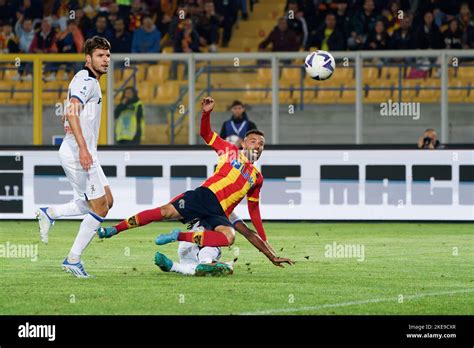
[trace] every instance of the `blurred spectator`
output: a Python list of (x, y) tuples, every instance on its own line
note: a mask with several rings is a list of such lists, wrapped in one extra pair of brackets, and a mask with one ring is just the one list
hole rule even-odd
[(303, 12), (299, 10), (297, 0), (290, 0), (287, 5), (286, 15), (285, 16), (287, 19), (288, 28), (294, 32), (297, 36), (299, 45), (304, 47), (307, 42), (308, 38), (308, 30), (306, 22), (303, 16)]
[(8, 22), (3, 24), (2, 30), (0, 34), (0, 53), (6, 53), (4, 54), (13, 53), (18, 53), (19, 51), (18, 40), (15, 35), (13, 31), (12, 25)]
[(114, 34), (110, 42), (114, 53), (130, 53), (132, 44), (132, 35), (126, 30), (125, 23), (123, 19), (119, 17), (115, 20), (114, 27)]
[(0, 0), (0, 25), (1, 27), (4, 23), (11, 22), (14, 17), (14, 12), (15, 14), (14, 8), (10, 2), (6, 0)]
[(57, 53), (58, 51), (56, 43), (56, 35), (52, 28), (52, 27), (48, 19), (43, 19), (41, 23), (41, 29), (35, 34), (34, 38), (30, 47), (30, 53)]
[(462, 49), (462, 44), (463, 34), (459, 26), (457, 19), (452, 19), (449, 23), (449, 25), (448, 30), (445, 31), (443, 35), (443, 39), (445, 46), (445, 48), (450, 49)]
[(369, 35), (366, 41), (365, 45), (365, 49), (370, 50), (384, 50), (388, 48), (389, 37), (385, 28), (384, 20), (378, 20), (375, 25), (374, 29)]
[[(30, 53), (57, 53), (58, 51), (56, 43), (56, 33), (52, 29), (51, 22), (47, 19), (43, 19), (41, 23), (41, 29), (36, 33), (34, 38), (30, 47)], [(54, 63), (46, 63), (44, 69), (44, 73), (50, 73), (45, 79), (47, 81), (52, 81), (56, 79), (56, 74), (58, 69), (58, 65)]]
[(18, 6), (17, 7), (17, 12), (20, 12), (26, 18), (32, 18), (33, 20), (34, 25), (35, 23), (35, 19), (42, 19), (43, 17), (43, 6), (42, 1), (38, 0), (21, 0), (17, 2)]
[(313, 33), (312, 32), (310, 37), (306, 46), (306, 50), (309, 50), (310, 47), (316, 47), (323, 50), (328, 51), (340, 51), (345, 49), (345, 41), (343, 33), (338, 30), (336, 24), (336, 18), (334, 14), (328, 13), (325, 20), (325, 24), (319, 28), (320, 29)]
[(95, 28), (89, 31), (86, 36), (87, 39), (96, 36), (100, 36), (105, 38), (110, 41), (112, 37), (112, 33), (107, 27), (107, 17), (103, 14), (98, 14), (95, 20)]
[[(57, 35), (57, 45), (59, 53), (83, 53), (84, 38), (82, 34), (75, 21), (72, 19), (68, 20), (66, 30), (62, 32)], [(64, 80), (68, 80), (70, 72), (74, 71), (76, 63), (67, 63), (64, 74), (62, 78)]]
[(419, 137), (417, 145), (419, 149), (441, 149), (445, 146), (441, 144), (437, 138), (437, 134), (435, 130), (433, 129), (426, 129), (423, 134)]
[(62, 32), (57, 35), (57, 42), (58, 52), (63, 53), (81, 53), (83, 50), (84, 38), (79, 28), (74, 20), (68, 20), (66, 30)]
[(216, 15), (214, 3), (213, 4), (212, 0), (204, 2), (204, 12), (197, 18), (196, 29), (200, 37), (204, 39), (203, 45), (209, 45), (209, 51), (213, 52), (217, 51), (218, 36), (219, 24), (219, 20)]
[[(193, 22), (191, 18), (186, 18), (182, 23), (182, 30), (179, 30), (176, 34), (174, 42), (174, 52), (179, 53), (185, 53), (200, 52), (200, 38), (198, 33), (193, 27)], [(174, 81), (177, 77), (178, 62), (174, 60), (171, 65), (170, 74), (170, 79)], [(184, 63), (184, 74), (187, 75), (187, 64)]]
[(119, 17), (120, 19), (119, 5), (116, 3), (114, 2), (110, 4), (108, 8), (108, 13), (107, 17), (108, 21), (109, 22), (111, 27), (114, 28), (115, 22)]
[(27, 53), (30, 51), (30, 47), (35, 35), (33, 28), (33, 21), (29, 18), (24, 18), (22, 14), (21, 14), (15, 25), (15, 32), (18, 38), (19, 44), (19, 49), (21, 53)]
[[(67, 28), (67, 23), (68, 19), (73, 19), (69, 18), (70, 12), (69, 3), (75, 1), (54, 1), (52, 9), (50, 13), (47, 18), (49, 18), (53, 27), (58, 28), (60, 32), (64, 32)], [(44, 13), (46, 16), (46, 11)]]
[(257, 128), (256, 124), (248, 119), (243, 103), (239, 100), (235, 100), (231, 106), (231, 111), (232, 113), (231, 118), (223, 123), (220, 133), (220, 137), (240, 147), (244, 137), (247, 132)]
[(470, 49), (468, 48), (473, 49), (474, 47), (474, 25), (470, 25), (466, 28), (465, 35), (465, 36), (463, 48)]
[(152, 18), (148, 15), (143, 17), (142, 23), (142, 27), (136, 30), (133, 35), (132, 44), (132, 53), (156, 53), (160, 52), (160, 47), (161, 33), (157, 29), (153, 22)]
[(84, 37), (87, 37), (88, 32), (93, 29), (93, 23), (92, 19), (87, 16), (83, 8), (78, 8), (75, 12), (75, 21)]
[(144, 129), (145, 131), (144, 107), (138, 96), (137, 92), (134, 87), (129, 86), (124, 89), (121, 101), (114, 111), (115, 125), (115, 140), (117, 144), (126, 145), (139, 145), (145, 134)]
[(356, 13), (353, 18), (351, 22), (352, 26), (352, 30), (350, 36), (348, 40), (348, 47), (351, 49), (361, 49), (363, 46), (367, 37), (367, 34), (371, 32), (374, 28), (375, 24), (379, 17), (375, 12), (375, 6), (373, 0), (364, 0), (363, 9)]
[(219, 19), (220, 25), (223, 29), (223, 33), (222, 44), (223, 47), (228, 47), (228, 45), (232, 35), (232, 30), (237, 18), (239, 6), (239, 0), (215, 0), (216, 13)]
[(177, 36), (178, 32), (182, 30), (184, 24), (185, 16), (185, 15), (188, 11), (187, 5), (184, 3), (179, 3), (175, 13), (172, 18), (169, 25), (168, 30), (168, 35), (170, 40), (173, 44), (174, 45), (176, 34)]
[(186, 18), (183, 23), (183, 29), (176, 36), (175, 40), (174, 51), (179, 53), (183, 52), (185, 53), (200, 52), (200, 41), (198, 32), (193, 28), (193, 22), (191, 18)]
[(415, 47), (415, 43), (414, 36), (411, 25), (412, 25), (412, 18), (410, 14), (405, 14), (404, 18), (400, 22), (400, 28), (395, 31), (391, 38), (389, 44), (389, 48), (395, 50), (401, 50), (412, 49)]
[(459, 23), (462, 30), (465, 31), (469, 25), (473, 25), (473, 17), (469, 7), (469, 3), (463, 3), (460, 7), (459, 13), (457, 17)]
[(382, 15), (386, 22), (386, 31), (390, 37), (400, 26), (400, 15), (403, 16), (405, 12), (401, 12), (400, 4), (400, 0), (391, 0), (387, 8), (382, 10)]
[(441, 39), (441, 35), (438, 27), (434, 22), (434, 17), (432, 12), (426, 12), (423, 17), (423, 24), (419, 28), (416, 34), (415, 43), (415, 47), (419, 49), (427, 49), (429, 48), (434, 49), (438, 49), (444, 47), (443, 41)]
[(157, 9), (158, 16), (157, 17), (156, 23), (158, 30), (160, 30), (163, 37), (169, 30), (170, 24), (172, 21), (173, 17), (177, 10), (178, 4), (178, 0), (163, 0), (160, 4)]
[(143, 21), (145, 15), (145, 11), (143, 9), (141, 0), (133, 0), (131, 4), (130, 11), (128, 17), (128, 29), (130, 32), (134, 32), (134, 31), (139, 29), (142, 25), (142, 19)]
[(287, 51), (299, 51), (299, 45), (298, 38), (293, 31), (288, 29), (287, 21), (285, 17), (281, 17), (278, 21), (278, 25), (273, 29), (266, 39), (262, 41), (259, 45), (259, 50), (262, 51), (266, 49), (269, 44), (272, 44), (272, 52)]
[(344, 37), (347, 38), (347, 37), (350, 32), (351, 26), (351, 22), (350, 17), (348, 11), (348, 5), (347, 1), (338, 1), (336, 4), (336, 9), (335, 13), (336, 19), (336, 24), (337, 30), (343, 33)]

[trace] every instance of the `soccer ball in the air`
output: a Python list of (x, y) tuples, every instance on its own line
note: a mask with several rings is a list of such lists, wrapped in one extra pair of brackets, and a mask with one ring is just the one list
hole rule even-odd
[(319, 80), (325, 80), (331, 77), (335, 70), (335, 61), (333, 56), (329, 52), (321, 50), (310, 53), (305, 60), (305, 68), (307, 73), (312, 79)]

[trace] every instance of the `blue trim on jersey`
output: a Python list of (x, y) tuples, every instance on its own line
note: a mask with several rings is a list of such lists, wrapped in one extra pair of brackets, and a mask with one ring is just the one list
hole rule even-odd
[(105, 219), (99, 216), (93, 212), (91, 211), (89, 211), (89, 214), (97, 220), (97, 221), (102, 222), (105, 220)]
[(235, 220), (232, 225), (233, 225), (234, 228), (237, 222), (241, 222), (245, 224), (243, 220), (244, 219), (237, 219), (239, 220)]
[(74, 97), (80, 101), (82, 105), (83, 104), (84, 104), (83, 100), (78, 96), (76, 95), (72, 95), (69, 99), (73, 98)]

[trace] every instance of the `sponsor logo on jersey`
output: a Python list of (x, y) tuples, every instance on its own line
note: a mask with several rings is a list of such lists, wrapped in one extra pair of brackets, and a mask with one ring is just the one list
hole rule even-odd
[(251, 175), (251, 172), (245, 171), (245, 166), (240, 162), (236, 159), (232, 160), (231, 164), (235, 169), (239, 170), (239, 171), (246, 181), (252, 186), (254, 185), (254, 180)]

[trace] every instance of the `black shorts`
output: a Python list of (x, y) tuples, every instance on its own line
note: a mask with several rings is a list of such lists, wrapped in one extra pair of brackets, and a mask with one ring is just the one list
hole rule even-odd
[(170, 202), (180, 214), (183, 218), (181, 222), (185, 224), (196, 221), (205, 221), (206, 225), (212, 229), (220, 225), (233, 227), (231, 223), (223, 211), (221, 206), (214, 193), (209, 189), (205, 187), (199, 187), (194, 190), (187, 191)]

